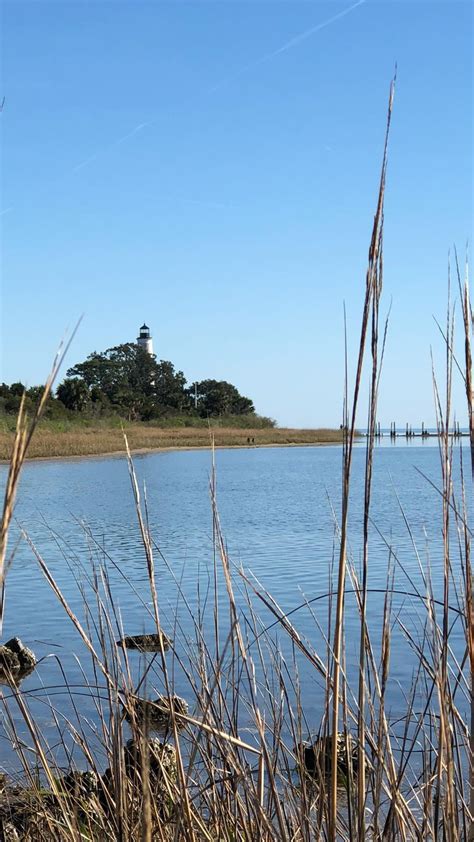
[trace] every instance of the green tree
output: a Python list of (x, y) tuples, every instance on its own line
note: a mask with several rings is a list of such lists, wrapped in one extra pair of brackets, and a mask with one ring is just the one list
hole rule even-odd
[(35, 404), (37, 404), (41, 397), (44, 391), (44, 385), (38, 385), (40, 386), (35, 386), (28, 388), (26, 392), (26, 396)]
[(153, 392), (154, 404), (165, 411), (173, 410), (181, 413), (190, 409), (190, 401), (188, 393), (186, 390), (186, 379), (182, 371), (175, 371), (173, 364), (168, 361), (161, 360), (157, 365), (153, 385)]
[(101, 416), (111, 414), (112, 406), (108, 398), (97, 386), (93, 386), (90, 390), (90, 409), (93, 415)]
[[(225, 381), (217, 381), (212, 379), (208, 379), (197, 383), (197, 406), (199, 414), (203, 417), (214, 417), (222, 415), (246, 415), (255, 412), (254, 403), (248, 398), (240, 395), (236, 387)], [(188, 390), (191, 397), (196, 394), (196, 386)]]
[(104, 406), (108, 403), (120, 413), (125, 415), (130, 419), (146, 419), (173, 412), (184, 412), (189, 405), (189, 399), (186, 389), (186, 380), (183, 373), (175, 370), (171, 362), (162, 360), (157, 363), (156, 358), (134, 343), (128, 343), (108, 349), (101, 354), (94, 352), (87, 359), (68, 370), (67, 374), (68, 378), (78, 378), (86, 384), (95, 403), (101, 401)]
[(67, 378), (57, 387), (57, 398), (69, 410), (81, 412), (87, 408), (90, 398), (89, 388), (86, 382), (80, 378)]
[[(195, 387), (187, 388), (186, 379), (182, 371), (176, 370), (170, 361), (158, 360), (134, 343), (126, 343), (108, 349), (102, 353), (94, 352), (83, 361), (70, 368), (65, 381), (58, 389), (57, 396), (68, 408), (80, 411), (86, 409), (94, 414), (116, 413), (132, 420), (137, 419), (146, 420), (174, 415), (195, 414)], [(225, 381), (206, 379), (197, 384), (197, 412), (203, 418), (230, 415), (249, 415), (255, 412), (253, 401), (239, 393), (235, 386)]]
[(151, 392), (153, 379), (154, 359), (143, 350), (133, 343), (128, 343), (111, 348), (100, 354), (95, 352), (88, 356), (86, 360), (69, 369), (67, 373), (67, 377), (80, 378), (93, 392), (97, 404), (100, 394), (114, 406), (121, 410), (131, 419), (140, 417), (140, 407), (145, 396)]
[(20, 382), (16, 382), (10, 385), (10, 395), (13, 396), (21, 397), (25, 391), (25, 386)]

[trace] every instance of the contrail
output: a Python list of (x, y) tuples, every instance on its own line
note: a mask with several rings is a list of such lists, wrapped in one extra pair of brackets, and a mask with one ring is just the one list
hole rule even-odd
[(73, 167), (70, 172), (76, 172), (80, 170), (96, 159), (100, 154), (100, 152), (98, 152), (93, 155), (89, 157)]
[(95, 160), (101, 155), (110, 151), (117, 146), (120, 145), (151, 124), (151, 122), (137, 124), (133, 129), (104, 148), (98, 151), (73, 167), (71, 172), (76, 172), (82, 169)]
[(294, 37), (282, 46), (266, 56), (261, 60), (268, 60), (292, 48), (324, 28), (344, 17), (366, 2), (366, 0), (358, 0), (354, 4), (325, 21), (312, 27), (308, 30)]
[(234, 74), (226, 78), (209, 89), (208, 93), (214, 92), (248, 72), (279, 55), (285, 53), (323, 29), (331, 25), (344, 17), (366, 2), (366, 0), (357, 0), (357, 2), (328, 19), (295, 36), (278, 48), (271, 52), (255, 60), (242, 68)]
[[(264, 55), (243, 67), (235, 73), (224, 79), (203, 93), (210, 94), (218, 90), (259, 66), (276, 57), (292, 49), (315, 34), (346, 16), (365, 3), (367, 0), (358, 0), (355, 3), (324, 21), (315, 25), (290, 39), (278, 48)], [(99, 150), (73, 167), (71, 171), (73, 173), (80, 171), (94, 161), (101, 155), (106, 153), (125, 142), (148, 126), (152, 125), (153, 121), (138, 124), (126, 134), (104, 148)]]
[(120, 138), (111, 145), (111, 148), (117, 146), (121, 144), (151, 124), (151, 122), (146, 122), (136, 125), (132, 130), (122, 137)]

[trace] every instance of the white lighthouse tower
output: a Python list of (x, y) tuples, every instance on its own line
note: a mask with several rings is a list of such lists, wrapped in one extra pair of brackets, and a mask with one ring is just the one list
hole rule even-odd
[(139, 335), (137, 339), (137, 344), (151, 355), (155, 354), (154, 353), (153, 348), (153, 341), (151, 336), (149, 327), (144, 323), (140, 328)]

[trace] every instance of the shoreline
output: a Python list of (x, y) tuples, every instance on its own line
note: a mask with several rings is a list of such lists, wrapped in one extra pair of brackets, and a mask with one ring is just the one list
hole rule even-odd
[[(55, 461), (75, 461), (95, 459), (127, 458), (125, 449), (92, 453), (37, 456), (27, 456), (25, 462), (31, 463)], [(272, 448), (312, 447), (341, 446), (343, 442), (333, 441), (317, 441), (313, 442), (300, 442), (248, 444), (214, 444), (214, 450), (226, 450), (243, 449), (250, 450)], [(170, 452), (212, 450), (212, 445), (182, 445), (135, 448), (130, 448), (131, 456), (149, 455), (155, 453), (165, 453)], [(9, 465), (10, 459), (1, 458), (0, 465)]]
[[(316, 446), (331, 444), (342, 445), (342, 436), (340, 430), (325, 428), (302, 429), (288, 428), (248, 428), (216, 427), (212, 428), (192, 427), (154, 427), (131, 425), (122, 430), (116, 428), (94, 427), (59, 429), (46, 425), (36, 430), (28, 452), (27, 461), (94, 458), (118, 458), (126, 455), (124, 436), (125, 432), (130, 451), (134, 456), (182, 450), (212, 449), (213, 444), (216, 449), (233, 448)], [(8, 464), (13, 446), (14, 432), (0, 432), (0, 464)]]

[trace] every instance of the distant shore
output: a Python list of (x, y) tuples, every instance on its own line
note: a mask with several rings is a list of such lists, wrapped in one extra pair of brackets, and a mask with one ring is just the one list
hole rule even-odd
[[(215, 427), (210, 429), (202, 428), (164, 428), (139, 425), (130, 425), (125, 429), (130, 449), (135, 455), (178, 450), (210, 449), (213, 440), (216, 448), (243, 448), (281, 446), (313, 446), (342, 443), (342, 432), (338, 429), (301, 429), (279, 428), (247, 429)], [(107, 457), (122, 456), (126, 450), (122, 431), (118, 429), (97, 428), (91, 427), (74, 430), (59, 431), (39, 428), (34, 435), (28, 455), (28, 459), (74, 459), (100, 456)], [(13, 442), (13, 432), (0, 432), (0, 459), (3, 463), (9, 459)]]

